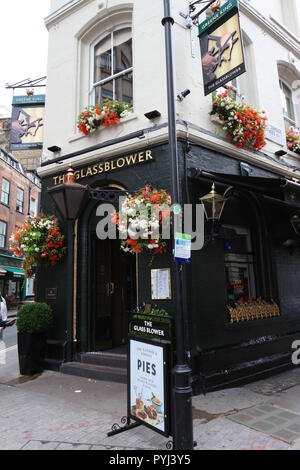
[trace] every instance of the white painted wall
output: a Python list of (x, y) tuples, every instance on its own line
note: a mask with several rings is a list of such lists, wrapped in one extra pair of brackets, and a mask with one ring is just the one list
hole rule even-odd
[[(143, 114), (157, 108), (162, 116), (156, 121), (158, 124), (167, 122), (167, 106), (164, 29), (161, 23), (163, 16), (163, 0), (135, 0), (131, 2), (124, 0), (75, 0), (61, 10), (66, 12), (60, 15), (56, 13), (46, 21), (49, 32), (48, 78), (45, 129), (44, 160), (54, 156), (46, 149), (55, 144), (61, 147), (64, 155), (150, 126)], [(134, 116), (115, 127), (98, 131), (88, 136), (83, 136), (77, 132), (76, 125), (77, 116), (89, 103), (90, 70), (89, 66), (90, 56), (89, 52), (90, 44), (104, 32), (119, 24), (128, 22), (132, 18), (133, 35), (134, 97)], [(246, 5), (252, 5), (262, 13), (264, 20), (258, 19), (241, 6), (241, 27), (250, 43), (251, 59), (247, 74), (241, 78), (241, 91), (247, 95), (249, 104), (266, 110), (271, 123), (277, 127), (284, 129), (278, 79), (277, 61), (281, 61), (289, 65), (289, 53), (293, 53), (296, 62), (289, 66), (300, 71), (300, 43), (286, 33), (284, 38), (276, 34), (276, 26), (273, 22), (271, 27), (270, 13), (278, 18), (282, 13), (280, 0), (243, 0)], [(190, 31), (186, 28), (184, 19), (179, 15), (180, 11), (187, 13), (188, 1), (172, 0), (172, 15), (175, 21), (173, 29), (176, 84), (177, 94), (188, 87), (192, 93), (182, 102), (177, 102), (177, 118), (204, 129), (222, 135), (222, 129), (212, 122), (209, 113), (211, 109), (211, 96), (204, 97), (199, 44), (195, 27), (195, 58), (191, 53)], [(278, 146), (269, 142), (263, 151), (273, 156)], [(52, 10), (67, 4), (66, 0), (52, 0), (51, 6)]]

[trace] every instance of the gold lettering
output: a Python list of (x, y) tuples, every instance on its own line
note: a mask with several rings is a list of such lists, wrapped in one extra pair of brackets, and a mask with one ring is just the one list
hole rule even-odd
[(83, 178), (87, 177), (86, 176), (84, 173), (84, 171), (82, 168), (80, 172), (80, 177)]
[(54, 176), (56, 177), (53, 177), (54, 181), (54, 185), (55, 185), (59, 184), (57, 182), (58, 176)]
[(112, 160), (111, 163), (111, 170), (115, 170), (116, 168), (114, 165), (114, 160)]
[(105, 162), (104, 166), (105, 164), (105, 170), (103, 171), (108, 172), (110, 169), (110, 162)]
[(86, 174), (86, 178), (89, 174), (90, 175), (94, 174), (92, 172), (92, 170), (90, 166), (87, 170)]
[(80, 173), (78, 170), (74, 172), (74, 174), (77, 181), (80, 177)]
[(64, 175), (58, 177), (59, 179), (59, 184), (63, 184), (64, 182)]
[(135, 164), (136, 162), (137, 154), (133, 155), (135, 156), (131, 155), (126, 157), (127, 165), (129, 166), (131, 164)]
[(93, 175), (95, 175), (99, 172), (98, 171), (97, 165), (94, 165), (93, 168)]
[(151, 150), (147, 150), (146, 153), (146, 160), (151, 159), (153, 159), (152, 152)]
[(139, 153), (139, 163), (144, 162), (144, 152), (140, 152), (142, 153)]
[(102, 173), (103, 171), (103, 165), (101, 162), (99, 165), (99, 173)]
[[(117, 164), (118, 168), (122, 168), (125, 164), (125, 160), (124, 158), (120, 158), (117, 160)], [(122, 161), (122, 164), (119, 164), (120, 161)]]

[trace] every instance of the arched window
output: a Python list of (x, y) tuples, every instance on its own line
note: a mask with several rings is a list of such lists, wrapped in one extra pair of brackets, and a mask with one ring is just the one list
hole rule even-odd
[(283, 117), (285, 122), (285, 128), (288, 129), (292, 126), (296, 128), (299, 124), (300, 114), (300, 109), (295, 98), (295, 84), (298, 85), (300, 77), (300, 75), (296, 68), (292, 64), (282, 61), (278, 61), (278, 67), (279, 83), (281, 100)]
[(115, 29), (105, 34), (94, 42), (91, 47), (91, 79), (90, 100), (91, 104), (101, 104), (105, 98), (114, 99), (128, 103), (133, 105), (133, 71), (132, 48), (132, 31), (131, 26), (127, 25)]

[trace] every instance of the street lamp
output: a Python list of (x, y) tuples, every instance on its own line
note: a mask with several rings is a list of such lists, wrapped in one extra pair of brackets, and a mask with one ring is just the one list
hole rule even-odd
[[(186, 361), (186, 354), (184, 340), (183, 292), (182, 263), (175, 262), (174, 268), (175, 276), (175, 291), (176, 297), (175, 301), (176, 309), (175, 313), (176, 361), (173, 371), (172, 410), (173, 414), (173, 436), (174, 450), (192, 450), (194, 446), (193, 434), (192, 403), (191, 370)], [(171, 199), (174, 207), (178, 206), (181, 202), (179, 186), (179, 175), (178, 152), (176, 121), (176, 116), (173, 55), (172, 40), (172, 27), (175, 20), (171, 17), (170, 4), (170, 0), (164, 0), (164, 17), (162, 21), (165, 31), (166, 68), (167, 76), (168, 114), (169, 148), (169, 156), (171, 172)], [(179, 216), (174, 212), (173, 217), (174, 221), (173, 230), (176, 225), (176, 218)], [(173, 243), (175, 239), (175, 234), (173, 234)]]
[(87, 201), (88, 197), (88, 187), (75, 183), (75, 176), (74, 171), (71, 164), (70, 164), (64, 179), (64, 183), (47, 189), (47, 190), (55, 205), (64, 220), (76, 220), (80, 216), (81, 212)]
[(211, 192), (200, 198), (204, 211), (207, 220), (215, 222), (215, 221), (219, 221), (222, 215), (225, 205), (228, 199), (218, 194), (215, 189), (215, 183), (212, 186)]

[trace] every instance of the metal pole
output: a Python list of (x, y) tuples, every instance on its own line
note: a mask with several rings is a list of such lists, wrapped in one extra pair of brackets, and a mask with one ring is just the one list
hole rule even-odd
[[(173, 414), (173, 438), (175, 450), (192, 450), (194, 446), (193, 437), (192, 408), (191, 370), (186, 363), (186, 359), (184, 341), (184, 332), (182, 274), (182, 267), (179, 263), (175, 262), (175, 284), (176, 306), (175, 325), (176, 339), (176, 364), (173, 370), (173, 383), (172, 398), (173, 404), (172, 408)], [(175, 92), (174, 85), (174, 75), (172, 41), (172, 26), (175, 20), (171, 17), (170, 8), (170, 0), (164, 0), (164, 16), (162, 23), (165, 29), (166, 64), (167, 78), (168, 110), (169, 142), (169, 155), (171, 170), (171, 192), (172, 204), (179, 204), (181, 200), (180, 196), (179, 181), (178, 156), (176, 125)], [(173, 233), (175, 229), (175, 223), (173, 223)]]

